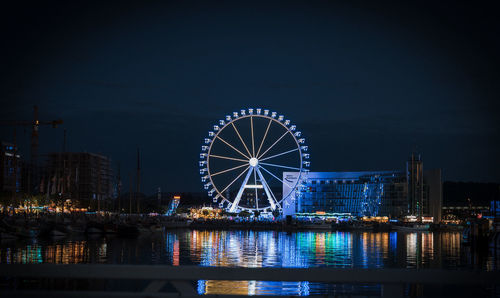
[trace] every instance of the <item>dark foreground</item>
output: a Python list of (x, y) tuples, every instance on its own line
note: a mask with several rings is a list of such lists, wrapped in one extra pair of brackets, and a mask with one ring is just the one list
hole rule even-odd
[[(479, 272), (436, 270), (374, 269), (292, 268), (234, 268), (220, 267), (123, 265), (61, 265), (46, 264), (42, 265), (0, 265), (0, 276), (9, 276), (10, 286), (4, 291), (5, 295), (20, 297), (57, 297), (61, 296), (84, 297), (108, 297), (112, 296), (143, 297), (162, 297), (169, 295), (191, 297), (199, 295), (218, 295), (222, 294), (237, 295), (310, 295), (309, 286), (315, 283), (327, 285), (340, 285), (347, 294), (375, 295), (385, 297), (422, 296), (445, 295), (454, 294), (460, 296), (467, 293), (457, 291), (457, 284), (463, 290), (471, 287), (476, 295), (486, 296), (498, 293), (496, 288), (500, 283), (499, 272)], [(272, 292), (255, 292), (260, 283), (274, 284), (278, 287)], [(233, 285), (230, 291), (217, 291), (220, 282)], [(131, 289), (124, 286), (126, 282), (135, 284), (136, 289)], [(282, 292), (287, 288), (297, 288), (295, 293)], [(359, 292), (363, 287), (372, 288), (371, 292)], [(48, 286), (44, 282), (48, 276), (51, 281)], [(339, 293), (334, 292), (326, 293), (332, 296)], [(116, 283), (109, 283), (110, 278)], [(98, 282), (88, 282), (93, 279)], [(86, 286), (82, 286), (82, 280)]]

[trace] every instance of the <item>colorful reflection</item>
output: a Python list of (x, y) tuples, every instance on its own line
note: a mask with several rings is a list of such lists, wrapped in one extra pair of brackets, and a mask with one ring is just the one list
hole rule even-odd
[[(350, 233), (338, 232), (306, 232), (288, 233), (272, 231), (255, 232), (251, 231), (193, 231), (189, 248), (191, 261), (204, 266), (257, 267), (298, 267), (302, 268), (326, 266), (340, 268), (375, 268), (400, 267), (401, 258), (405, 258), (404, 267), (439, 267), (439, 264), (434, 264), (434, 233), (406, 233), (399, 234), (395, 232), (376, 233), (370, 232)], [(203, 294), (263, 295), (270, 292), (276, 295), (308, 295), (310, 287), (318, 288), (318, 284), (304, 286), (304, 283), (288, 283), (257, 281), (222, 281), (204, 280), (198, 282), (198, 293)], [(338, 292), (337, 287), (345, 288), (345, 285), (323, 285), (331, 290)], [(398, 246), (407, 248), (403, 253), (397, 251)], [(459, 255), (451, 255), (450, 258), (459, 258)], [(373, 286), (370, 290), (375, 290), (377, 286)], [(369, 291), (371, 286), (366, 286)]]
[(299, 282), (284, 282), (262, 281), (215, 281), (199, 280), (197, 288), (199, 295), (209, 294), (214, 295), (266, 295), (309, 296), (309, 282), (305, 281)]
[(168, 233), (166, 236), (166, 250), (167, 256), (173, 266), (179, 266), (180, 264), (180, 255), (179, 240), (177, 236), (178, 235)]
[[(82, 237), (78, 239), (67, 238), (63, 239), (0, 241), (0, 263), (56, 263), (60, 264), (81, 263), (143, 264), (190, 265), (228, 267), (293, 267), (298, 268), (321, 267), (348, 268), (473, 268), (485, 270), (498, 270), (498, 260), (492, 256), (481, 258), (461, 246), (460, 232), (444, 232), (440, 233), (426, 232), (403, 233), (399, 232), (297, 232), (292, 233), (273, 231), (212, 231), (190, 230), (171, 230), (162, 234), (134, 239), (124, 239), (116, 237)], [(283, 295), (301, 295), (335, 293), (339, 295), (354, 288), (349, 285), (337, 285), (302, 282), (234, 281), (220, 281), (204, 280), (198, 282), (198, 293), (203, 294)], [(369, 295), (378, 288), (369, 286), (357, 294)]]
[[(47, 246), (40, 244), (29, 244), (23, 247), (18, 248), (16, 247), (0, 248), (0, 254), (2, 263), (8, 263), (6, 264), (17, 263), (23, 264), (44, 263), (68, 264), (81, 263), (88, 263), (86, 241), (72, 241), (62, 244), (47, 245)], [(98, 253), (104, 254), (105, 246)]]

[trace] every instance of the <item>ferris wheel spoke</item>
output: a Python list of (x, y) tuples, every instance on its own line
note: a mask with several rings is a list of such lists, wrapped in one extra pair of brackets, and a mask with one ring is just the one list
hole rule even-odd
[(234, 184), (234, 182), (238, 180), (245, 172), (246, 171), (251, 167), (249, 166), (241, 172), (235, 179), (231, 182), (221, 191), (220, 192), (221, 194), (225, 191), (233, 184)]
[(239, 132), (234, 124), (234, 122), (231, 122), (232, 125), (240, 140), (243, 145), (249, 156), (253, 156), (252, 155), (249, 150), (242, 138)]
[(286, 132), (285, 130), (285, 133), (280, 136), (281, 137), (277, 139), (267, 150), (258, 157), (258, 159), (262, 158), (265, 154), (275, 146), (285, 135), (289, 133), (288, 129)]
[(250, 157), (244, 154), (239, 150), (237, 149), (226, 141), (219, 136), (217, 134), (216, 138), (217, 138), (227, 145), (228, 146), (243, 156), (248, 159), (250, 159)]
[(290, 188), (290, 189), (293, 187), (291, 186), (287, 183), (281, 179), (279, 178), (271, 172), (263, 167), (261, 166), (258, 167), (262, 169), (265, 171), (273, 177)]
[(259, 156), (260, 151), (265, 140), (269, 129), (272, 122), (272, 119), (270, 119), (268, 124), (263, 138), (261, 142), (258, 150), (256, 156)]
[(284, 152), (268, 157), (261, 159), (259, 160), (262, 161), (266, 160), (286, 154), (296, 151), (300, 150), (297, 148)]
[(250, 168), (244, 180), (241, 185), (236, 197), (233, 202), (230, 208), (229, 212), (234, 212), (238, 206), (239, 202), (241, 199), (243, 192), (252, 173), (255, 169), (253, 167), (251, 168)]
[(237, 158), (227, 157), (225, 156), (213, 155), (212, 154), (207, 157), (212, 157), (222, 159), (232, 160), (244, 162), (248, 163), (248, 160), (245, 160)]
[(252, 145), (252, 157), (255, 157), (255, 152), (254, 131), (253, 120), (253, 116), (250, 116), (251, 125), (251, 129)]
[(276, 210), (276, 205), (278, 205), (280, 209), (281, 207), (275, 197), (274, 194), (269, 186), (266, 181), (263, 175), (259, 169), (258, 167), (255, 169), (261, 180), (261, 182), (263, 186), (266, 193), (267, 197), (268, 200), (272, 210)]
[(298, 171), (302, 170), (300, 168), (292, 167), (291, 167), (280, 165), (268, 163), (261, 162), (258, 164), (270, 166), (283, 168), (288, 169), (296, 170)]
[(221, 174), (231, 171), (235, 170), (242, 167), (246, 166), (248, 164), (242, 164), (244, 165), (240, 165), (229, 169), (223, 170), (213, 174), (211, 174), (212, 177)]

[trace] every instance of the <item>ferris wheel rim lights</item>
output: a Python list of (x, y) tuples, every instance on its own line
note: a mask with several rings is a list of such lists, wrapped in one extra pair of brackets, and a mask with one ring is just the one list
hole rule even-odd
[[(310, 154), (305, 152), (309, 150), (305, 143), (305, 139), (295, 125), (291, 125), (291, 121), (276, 112), (260, 108), (248, 108), (225, 116), (223, 120), (219, 120), (208, 133), (208, 137), (204, 139), (199, 163), (201, 179), (204, 188), (213, 199), (214, 203), (219, 201), (219, 207), (224, 207), (231, 212), (244, 211), (270, 211), (282, 209), (282, 203), (287, 201), (303, 178), (303, 174), (308, 172)], [(264, 177), (263, 172), (285, 184), (289, 185), (264, 167), (277, 167), (298, 172), (300, 173), (287, 195), (283, 194), (281, 199), (276, 198), (271, 188)], [(269, 204), (264, 207), (259, 207), (257, 193), (254, 207), (239, 206), (239, 201), (245, 189), (264, 189)], [(296, 151), (299, 153), (299, 163), (297, 167), (273, 164), (265, 161), (283, 155), (291, 153)], [(256, 151), (253, 118), (259, 118), (270, 119), (260, 145)], [(252, 154), (234, 123), (250, 117)], [(218, 159), (225, 159), (244, 163), (238, 166), (216, 172), (210, 172), (210, 157)], [(286, 136), (291, 137), (295, 143), (296, 148), (266, 157), (263, 157)], [(270, 127), (273, 123), (285, 128), (285, 132), (266, 149), (262, 148)], [(212, 146), (217, 139), (238, 154), (238, 158), (211, 154)], [(243, 145), (245, 150), (239, 150), (232, 144), (221, 137), (220, 133), (229, 127), (232, 127)], [(216, 175), (234, 173), (235, 177), (224, 189), (219, 189), (213, 179)], [(233, 200), (226, 198), (223, 193), (245, 174), (243, 182), (235, 199)], [(255, 185), (247, 184), (253, 172)], [(258, 175), (261, 185), (256, 184)]]

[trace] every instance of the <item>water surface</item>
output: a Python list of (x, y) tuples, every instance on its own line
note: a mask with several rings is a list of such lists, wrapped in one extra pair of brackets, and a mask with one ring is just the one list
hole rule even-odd
[[(140, 237), (136, 239), (125, 239), (112, 236), (98, 237), (74, 237), (55, 239), (38, 239), (2, 241), (0, 245), (0, 263), (60, 263), (64, 264), (81, 263), (138, 264), (192, 265), (227, 267), (294, 267), (298, 268), (321, 267), (344, 268), (428, 268), (470, 270), (498, 270), (500, 264), (493, 251), (473, 251), (461, 244), (459, 232), (418, 232), (412, 233), (390, 232), (294, 232), (290, 233), (277, 231), (213, 231), (191, 230), (170, 230), (160, 234)], [(381, 287), (374, 285), (343, 285), (301, 282), (231, 281), (211, 281), (199, 280), (197, 284), (199, 294), (278, 294), (287, 295), (334, 294), (348, 293), (361, 295), (379, 291)]]

